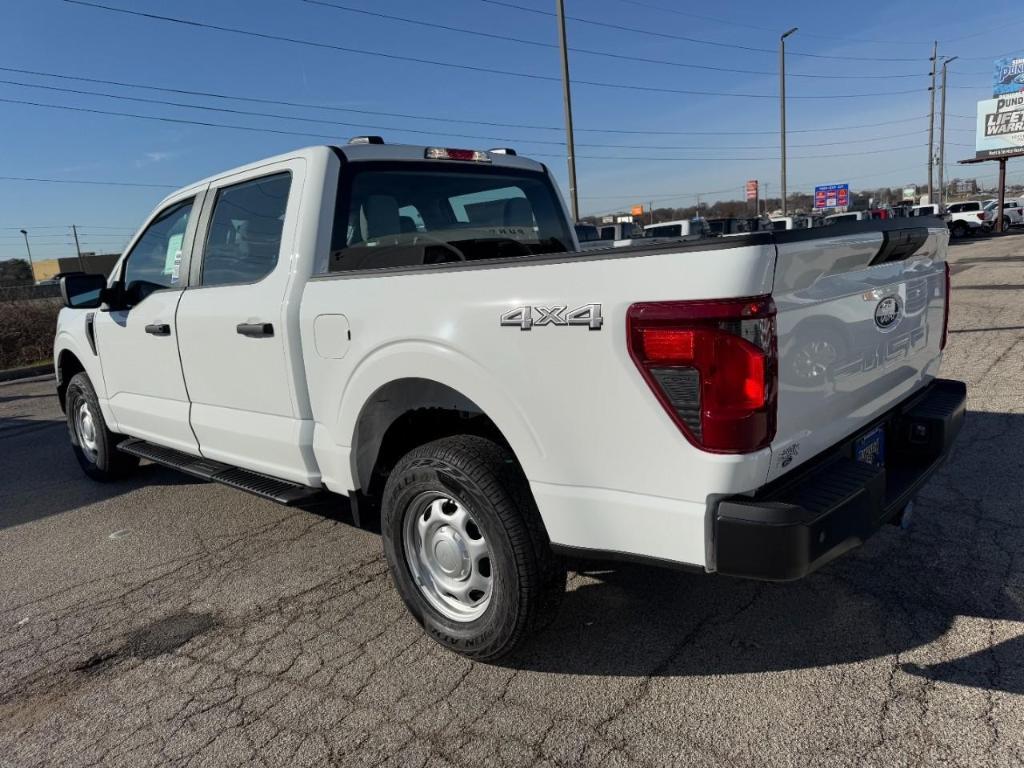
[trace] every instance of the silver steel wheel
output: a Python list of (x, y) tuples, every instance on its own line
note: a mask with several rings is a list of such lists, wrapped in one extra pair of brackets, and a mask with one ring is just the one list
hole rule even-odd
[(79, 445), (89, 461), (95, 464), (98, 452), (97, 439), (97, 425), (87, 401), (82, 398), (75, 407), (74, 420), (76, 435)]
[(474, 621), (485, 612), (490, 602), (493, 582), (489, 547), (468, 509), (454, 499), (433, 492), (418, 495), (405, 510), (403, 524), (403, 540), (406, 562), (421, 593), (436, 610), (449, 619), (460, 622)]

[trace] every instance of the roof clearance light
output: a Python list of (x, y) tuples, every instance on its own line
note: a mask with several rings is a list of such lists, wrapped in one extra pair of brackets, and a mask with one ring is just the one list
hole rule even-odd
[(428, 147), (425, 152), (425, 159), (448, 160), (482, 162), (491, 162), (490, 158), (486, 152), (475, 150), (447, 148), (433, 147)]

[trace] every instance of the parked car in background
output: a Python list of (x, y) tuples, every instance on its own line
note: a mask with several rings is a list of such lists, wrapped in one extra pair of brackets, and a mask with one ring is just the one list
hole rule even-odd
[(824, 225), (831, 225), (841, 223), (845, 223), (857, 221), (865, 221), (873, 219), (870, 211), (848, 211), (850, 212), (832, 214), (824, 217), (823, 221)]
[(578, 242), (581, 246), (586, 243), (596, 242), (600, 240), (600, 232), (596, 225), (581, 222), (575, 224), (574, 227)]
[[(1019, 199), (1005, 199), (1003, 207), (1003, 224), (1002, 228), (1004, 231), (1014, 226), (1021, 226), (1024, 222), (1024, 209)], [(985, 222), (994, 230), (998, 217), (997, 211), (998, 205), (998, 201), (993, 201), (985, 205), (983, 210)]]
[(795, 216), (786, 216), (772, 217), (769, 221), (769, 229), (778, 231), (796, 229), (807, 229), (814, 226), (814, 221), (812, 217), (808, 216), (797, 215)]
[(686, 220), (678, 220), (663, 222), (647, 225), (643, 228), (643, 238), (680, 238), (697, 239), (710, 236), (710, 228), (706, 219), (699, 217)]
[(990, 229), (991, 223), (986, 221), (983, 202), (975, 200), (962, 202), (952, 203), (947, 206), (947, 211), (950, 216), (948, 226), (953, 237), (961, 238), (969, 235), (986, 234)]
[(709, 229), (712, 236), (728, 236), (746, 234), (763, 230), (768, 228), (760, 217), (721, 217), (707, 219)]

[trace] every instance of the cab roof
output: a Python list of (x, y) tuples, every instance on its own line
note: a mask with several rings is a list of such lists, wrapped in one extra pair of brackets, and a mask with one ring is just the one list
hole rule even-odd
[[(313, 162), (325, 162), (332, 154), (348, 162), (379, 161), (419, 161), (451, 166), (484, 165), (482, 162), (438, 159), (427, 160), (425, 155), (430, 146), (416, 145), (369, 143), (371, 144), (321, 145), (302, 148), (223, 171), (190, 184), (167, 195), (162, 203), (188, 192), (197, 191), (207, 185), (233, 175), (285, 160), (304, 158)], [(525, 157), (492, 151), (484, 151), (489, 161), (485, 164), (494, 167), (534, 171), (543, 173), (547, 170), (543, 164)]]

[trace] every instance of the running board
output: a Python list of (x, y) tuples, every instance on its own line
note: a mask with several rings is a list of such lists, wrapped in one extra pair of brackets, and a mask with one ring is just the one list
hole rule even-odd
[(138, 438), (130, 438), (119, 444), (118, 449), (127, 453), (205, 480), (214, 481), (286, 505), (294, 505), (311, 499), (322, 494), (322, 489), (304, 486), (205, 458), (198, 457), (173, 449), (149, 443)]

